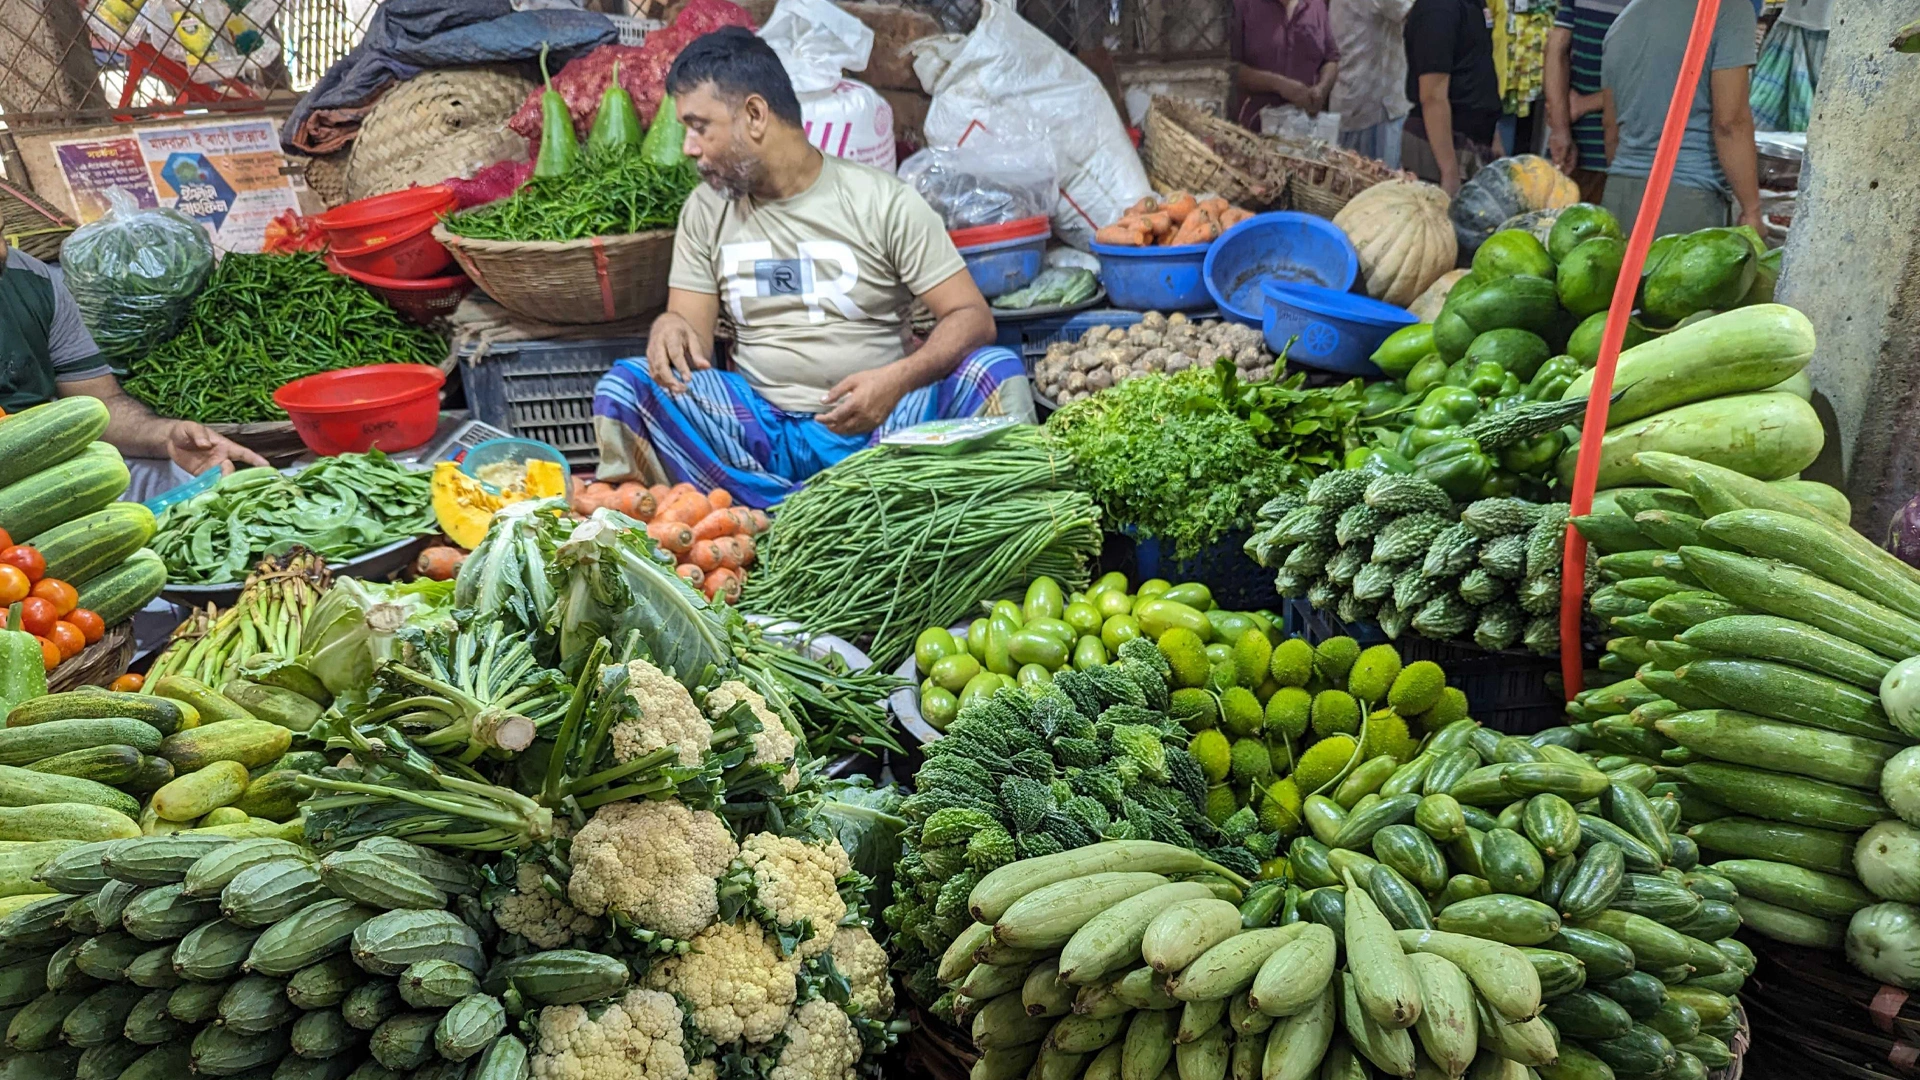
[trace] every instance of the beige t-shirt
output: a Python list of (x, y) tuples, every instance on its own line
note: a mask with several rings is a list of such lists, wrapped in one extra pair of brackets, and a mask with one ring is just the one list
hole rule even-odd
[(825, 155), (820, 175), (808, 190), (779, 202), (730, 201), (704, 183), (687, 200), (680, 215), (670, 282), (673, 288), (720, 296), (737, 334), (733, 354), (736, 367), (774, 407), (793, 412), (822, 412), (824, 393), (846, 376), (892, 363), (904, 355), (903, 331), (912, 300), (966, 268), (936, 211), (896, 177), (865, 165)]

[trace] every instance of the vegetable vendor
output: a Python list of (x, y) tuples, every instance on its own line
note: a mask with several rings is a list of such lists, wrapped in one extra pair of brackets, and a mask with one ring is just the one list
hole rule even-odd
[(134, 478), (125, 498), (136, 501), (166, 491), (214, 467), (228, 472), (236, 465), (267, 465), (259, 455), (191, 421), (162, 418), (122, 390), (81, 318), (80, 312), (59, 271), (9, 245), (0, 259), (0, 408), (11, 414), (59, 397), (96, 396), (108, 406), (111, 421), (101, 439), (120, 449)]
[[(666, 311), (652, 324), (646, 357), (619, 361), (596, 388), (594, 408), (602, 480), (687, 481), (706, 489), (725, 486), (745, 506), (775, 505), (801, 481), (892, 431), (935, 419), (990, 415), (1035, 419), (1023, 359), (994, 345), (994, 319), (936, 211), (901, 181), (879, 170), (823, 154), (807, 141), (796, 93), (772, 48), (743, 28), (726, 28), (693, 41), (676, 59), (665, 84), (687, 129), (683, 145), (705, 181), (680, 212)], [(909, 348), (907, 311), (917, 297), (938, 320), (923, 343)], [(724, 306), (733, 335), (733, 372), (714, 369), (714, 336)]]

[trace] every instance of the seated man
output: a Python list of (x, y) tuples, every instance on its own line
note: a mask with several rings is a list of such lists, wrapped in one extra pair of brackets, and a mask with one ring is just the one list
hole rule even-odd
[[(665, 83), (688, 130), (685, 146), (706, 182), (689, 197), (680, 215), (666, 311), (652, 324), (646, 359), (621, 360), (598, 384), (594, 405), (602, 480), (682, 481), (729, 489), (744, 505), (765, 508), (778, 502), (805, 478), (896, 430), (926, 421), (989, 414), (1034, 419), (1024, 362), (1012, 351), (994, 346), (994, 318), (934, 209), (893, 175), (823, 154), (805, 139), (798, 99), (776, 54), (745, 29), (727, 28), (695, 40), (677, 58)], [(714, 335), (723, 302), (733, 331), (733, 372), (712, 369)], [(922, 345), (907, 352), (908, 309), (917, 296), (938, 320)]]
[(78, 307), (58, 270), (0, 241), (0, 408), (12, 414), (59, 397), (96, 396), (108, 406), (109, 424), (101, 439), (117, 447), (126, 458), (134, 480), (125, 498), (138, 501), (159, 494), (213, 467), (256, 466), (268, 464), (259, 455), (193, 422), (162, 418), (121, 389), (82, 320)]

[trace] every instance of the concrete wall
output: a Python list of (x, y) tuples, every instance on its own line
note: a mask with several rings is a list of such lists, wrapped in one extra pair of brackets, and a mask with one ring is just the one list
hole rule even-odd
[(1846, 0), (1833, 6), (1833, 25), (1808, 137), (1808, 156), (1776, 298), (1806, 312), (1817, 330), (1818, 348), (1810, 371), (1816, 390), (1815, 402), (1829, 422), (1829, 448), (1807, 477), (1841, 485), (1854, 503), (1854, 526), (1877, 540), (1891, 515), (1920, 489), (1920, 130), (1920, 56), (1893, 53), (1889, 41), (1916, 14), (1911, 0)]

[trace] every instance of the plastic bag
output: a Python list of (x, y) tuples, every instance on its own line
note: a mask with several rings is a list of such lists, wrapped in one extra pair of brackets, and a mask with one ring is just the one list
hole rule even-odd
[(914, 43), (916, 74), (932, 98), (923, 130), (931, 144), (957, 146), (971, 141), (970, 127), (996, 131), (1011, 123), (1031, 123), (1046, 131), (1054, 150), (1058, 191), (1051, 214), (1055, 237), (1087, 250), (1097, 229), (1119, 218), (1127, 207), (1153, 192), (1129, 136), (1103, 85), (1084, 65), (1020, 16), (1006, 0), (985, 0), (976, 28), (963, 38), (946, 35)]
[(192, 218), (169, 208), (141, 208), (133, 195), (118, 187), (108, 190), (110, 208), (104, 216), (75, 230), (62, 244), (60, 264), (84, 322), (106, 359), (118, 365), (175, 334), (214, 266), (214, 246), (204, 227)]
[(1051, 214), (1057, 190), (1053, 154), (1044, 131), (991, 133), (976, 129), (962, 146), (929, 147), (912, 155), (900, 168), (898, 175), (942, 215), (949, 230), (1007, 223)]
[(773, 49), (787, 71), (801, 105), (803, 124), (810, 142), (823, 152), (893, 172), (897, 163), (891, 106), (869, 85), (846, 77), (844, 72), (866, 69), (875, 35), (864, 23), (827, 0), (780, 0), (759, 35)]
[(1338, 146), (1341, 130), (1341, 114), (1325, 110), (1310, 116), (1303, 110), (1291, 104), (1262, 108), (1259, 114), (1260, 134), (1275, 135), (1301, 140), (1309, 140)]

